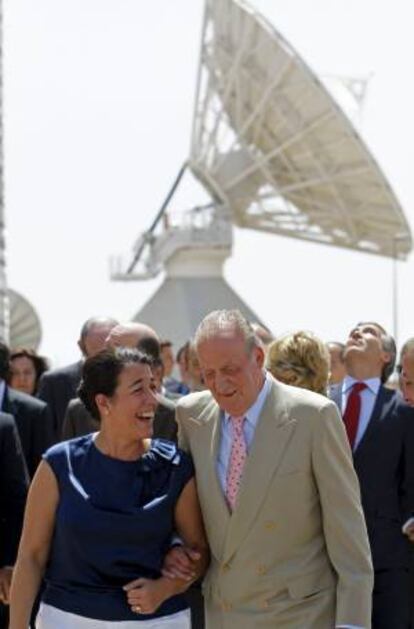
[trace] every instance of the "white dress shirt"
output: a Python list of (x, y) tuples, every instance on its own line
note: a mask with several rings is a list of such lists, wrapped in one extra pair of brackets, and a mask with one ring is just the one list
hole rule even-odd
[(358, 382), (363, 382), (366, 386), (366, 388), (360, 392), (361, 406), (358, 426), (353, 449), (355, 451), (359, 444), (368, 426), (374, 407), (380, 386), (382, 385), (379, 377), (371, 378), (364, 380), (357, 380), (352, 377), (347, 375), (343, 381), (342, 386), (341, 411), (343, 417), (345, 410), (349, 395), (354, 384)]

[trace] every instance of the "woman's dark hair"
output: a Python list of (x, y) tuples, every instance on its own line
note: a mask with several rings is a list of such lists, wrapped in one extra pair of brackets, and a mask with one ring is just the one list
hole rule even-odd
[[(30, 360), (33, 364), (35, 371), (35, 392), (38, 386), (39, 380), (42, 374), (49, 369), (49, 365), (47, 360), (44, 356), (39, 356), (34, 350), (23, 348), (17, 348), (19, 349), (12, 350), (9, 356), (9, 364), (11, 364), (13, 360), (20, 358), (26, 358)], [(9, 372), (8, 381), (10, 381), (11, 375)]]
[(143, 364), (151, 367), (152, 362), (150, 357), (136, 349), (118, 347), (112, 350), (105, 350), (85, 360), (82, 371), (82, 379), (77, 392), (79, 397), (86, 408), (95, 419), (99, 421), (100, 417), (99, 411), (95, 399), (98, 394), (103, 394), (108, 397), (112, 397), (118, 384), (118, 379), (120, 374), (127, 365), (134, 364)]

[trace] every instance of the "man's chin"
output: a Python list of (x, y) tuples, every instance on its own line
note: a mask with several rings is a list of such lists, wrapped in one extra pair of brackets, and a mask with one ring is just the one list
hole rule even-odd
[(222, 400), (217, 400), (220, 407), (223, 410), (229, 415), (233, 417), (237, 417), (243, 414), (243, 412), (238, 404), (234, 403), (235, 402), (232, 403), (228, 400), (224, 400), (220, 399)]

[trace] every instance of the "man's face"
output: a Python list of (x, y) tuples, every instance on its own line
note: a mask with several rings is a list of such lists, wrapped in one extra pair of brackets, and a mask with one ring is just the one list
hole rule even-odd
[(330, 356), (330, 384), (337, 384), (343, 380), (346, 374), (346, 369), (343, 356), (343, 352), (342, 348), (334, 344), (328, 345), (328, 349)]
[(106, 345), (106, 340), (114, 326), (113, 324), (97, 324), (91, 327), (81, 343), (79, 341), (80, 348), (86, 357), (90, 357), (94, 356), (105, 349)]
[(187, 379), (189, 374), (188, 373), (188, 350), (184, 350), (186, 351), (181, 351), (181, 352), (178, 358), (177, 363), (179, 370), (180, 374), (180, 378), (182, 382), (186, 382)]
[(383, 366), (390, 361), (390, 354), (383, 349), (382, 332), (374, 323), (364, 323), (355, 327), (351, 332), (347, 341), (344, 356), (346, 365), (359, 362), (370, 368), (370, 377), (381, 376)]
[(219, 335), (205, 340), (198, 344), (197, 353), (205, 385), (211, 392), (221, 409), (233, 416), (241, 416), (250, 408), (257, 398), (263, 384), (264, 375), (263, 371), (264, 355), (263, 350), (258, 347), (254, 347), (249, 354), (246, 349), (245, 341), (239, 333), (232, 331), (224, 331)]
[(173, 351), (171, 345), (166, 345), (161, 347), (161, 358), (163, 362), (164, 368), (164, 373), (167, 378), (170, 375), (173, 369), (175, 361)]
[(414, 406), (414, 353), (408, 353), (403, 356), (401, 363), (402, 368), (400, 378), (400, 384), (402, 393), (406, 402), (412, 406)]

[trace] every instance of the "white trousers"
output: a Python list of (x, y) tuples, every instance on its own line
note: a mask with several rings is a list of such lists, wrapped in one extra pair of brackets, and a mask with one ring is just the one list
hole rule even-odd
[(39, 611), (36, 620), (36, 629), (191, 629), (190, 611), (186, 610), (167, 616), (152, 620), (132, 621), (107, 621), (91, 619), (67, 612), (46, 604), (41, 603)]

